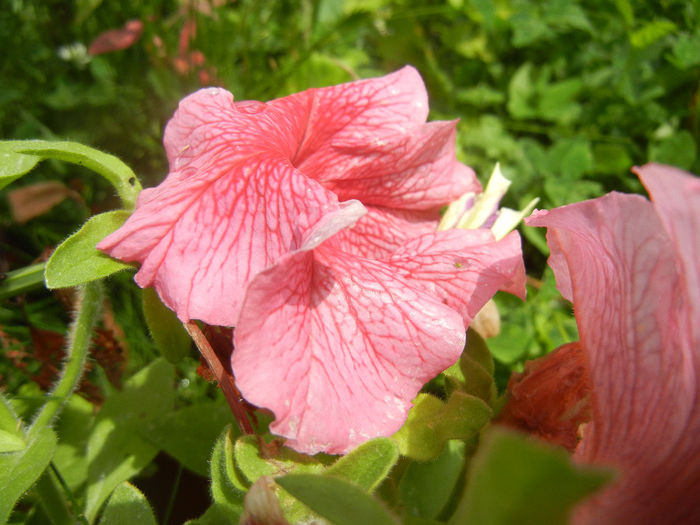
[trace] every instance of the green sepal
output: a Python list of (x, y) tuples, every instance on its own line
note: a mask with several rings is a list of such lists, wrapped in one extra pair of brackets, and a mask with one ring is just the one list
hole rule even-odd
[(482, 438), (479, 449), (471, 461), (465, 490), (455, 512), (449, 520), (449, 524), (505, 525), (514, 523), (535, 525), (545, 523), (555, 525), (568, 523), (570, 513), (575, 504), (599, 489), (612, 479), (611, 471), (574, 464), (565, 450), (503, 428), (494, 427)]
[(275, 480), (280, 486), (297, 499), (314, 511), (337, 525), (352, 525), (363, 524), (384, 525), (399, 525), (398, 519), (390, 513), (384, 504), (361, 488), (345, 480), (324, 475), (304, 474), (289, 474)]
[(449, 440), (441, 455), (429, 462), (410, 462), (403, 474), (399, 483), (399, 495), (403, 508), (414, 516), (427, 519), (437, 518), (446, 507), (456, 490), (458, 482), (463, 475), (466, 456), (465, 443), (459, 440)]
[(448, 440), (453, 439), (458, 439), (472, 443), (477, 437), (482, 428), (489, 422), (493, 414), (492, 410), (485, 401), (475, 396), (458, 391), (454, 391), (447, 403), (429, 394), (419, 394), (414, 401), (405, 423), (393, 436), (399, 446), (402, 455), (421, 461), (429, 461), (439, 456)]
[(44, 428), (33, 436), (22, 450), (0, 454), (0, 523), (6, 522), (15, 504), (22, 496), (37, 480), (49, 464), (56, 450), (57, 440), (55, 433), (49, 428)]
[(136, 487), (125, 481), (114, 490), (106, 504), (99, 525), (121, 525), (128, 524), (151, 525), (156, 525), (156, 521), (152, 510), (146, 498)]
[(143, 306), (144, 316), (153, 340), (164, 357), (170, 362), (175, 364), (181, 360), (190, 352), (192, 345), (192, 340), (178, 319), (175, 313), (164, 305), (153, 288), (145, 288), (143, 292)]
[(363, 443), (323, 471), (323, 474), (347, 480), (371, 493), (385, 478), (399, 459), (399, 447), (393, 439), (379, 437)]
[(215, 443), (210, 462), (211, 493), (214, 503), (203, 516), (195, 521), (200, 524), (217, 523), (222, 523), (224, 519), (229, 519), (228, 523), (234, 523), (238, 521), (243, 510), (243, 502), (246, 488), (235, 469), (232, 452), (234, 435), (231, 424), (221, 434)]
[(100, 251), (95, 247), (98, 242), (121, 226), (131, 213), (122, 209), (93, 216), (75, 233), (69, 237), (58, 246), (47, 263), (45, 271), (45, 278), (46, 286), (50, 289), (72, 287), (106, 277), (114, 273), (131, 267), (130, 265), (119, 261), (108, 256)]

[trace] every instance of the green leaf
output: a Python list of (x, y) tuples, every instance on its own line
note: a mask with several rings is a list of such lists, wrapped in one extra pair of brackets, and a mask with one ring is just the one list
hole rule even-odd
[(162, 418), (151, 420), (140, 429), (141, 436), (170, 455), (188, 469), (204, 477), (208, 476), (210, 470), (209, 459), (213, 448), (224, 426), (235, 421), (229, 406), (218, 403), (202, 401), (193, 406), (189, 406), (167, 414)]
[(353, 525), (362, 524), (385, 525), (396, 525), (400, 522), (390, 513), (380, 501), (368, 494), (364, 490), (349, 482), (338, 478), (309, 474), (291, 474), (275, 480), (278, 484), (300, 501), (319, 514), (337, 525)]
[(426, 518), (437, 518), (449, 501), (462, 474), (465, 461), (465, 445), (462, 441), (450, 440), (441, 454), (431, 462), (411, 462), (401, 478), (399, 485), (399, 493), (402, 505), (409, 512), (419, 517)]
[(127, 524), (152, 525), (156, 525), (156, 521), (151, 508), (145, 496), (135, 487), (127, 482), (123, 482), (112, 493), (104, 509), (102, 517), (99, 522), (99, 525), (122, 525)]
[(645, 24), (630, 35), (630, 41), (634, 47), (641, 48), (645, 48), (653, 44), (662, 38), (677, 30), (677, 28), (675, 24), (669, 20), (663, 19), (655, 19)]
[(261, 450), (261, 444), (257, 436), (247, 435), (240, 438), (236, 441), (234, 451), (234, 459), (236, 467), (240, 470), (251, 484), (262, 476), (274, 477), (292, 472), (320, 473), (331, 460), (323, 455), (311, 456), (299, 453), (289, 448), (277, 445), (270, 446), (271, 450), (267, 451)]
[(325, 470), (323, 474), (347, 480), (364, 489), (371, 492), (386, 478), (399, 457), (399, 451), (396, 442), (391, 439), (380, 437), (363, 443)]
[(420, 461), (426, 461), (431, 460), (439, 456), (447, 442), (452, 439), (459, 439), (470, 442), (474, 440), (480, 431), (491, 419), (493, 412), (485, 401), (477, 397), (456, 390), (450, 397), (447, 403), (429, 394), (419, 394), (414, 401), (414, 405), (409, 412), (406, 422), (392, 437), (397, 441), (401, 454)]
[(174, 368), (162, 359), (158, 359), (129, 379), (126, 383), (123, 391), (109, 397), (99, 413), (87, 446), (88, 468), (88, 483), (85, 513), (90, 522), (94, 520), (102, 504), (114, 488), (137, 473), (153, 459), (159, 449), (141, 437), (139, 430), (153, 420), (161, 417), (172, 410), (174, 399)]
[(649, 151), (649, 156), (650, 160), (661, 163), (670, 164), (686, 170), (690, 169), (696, 157), (697, 151), (697, 146), (691, 133), (685, 130), (682, 130), (651, 145)]
[(0, 148), (0, 189), (1, 189), (28, 172), (32, 170), (42, 158), (32, 155), (26, 155), (9, 151), (3, 151)]
[(39, 263), (8, 272), (0, 282), (0, 299), (17, 295), (23, 293), (32, 289), (44, 286), (44, 275), (45, 263)]
[(22, 450), (26, 447), (26, 442), (22, 436), (15, 432), (10, 432), (0, 429), (0, 454), (10, 452), (14, 452)]
[(46, 286), (51, 289), (70, 287), (103, 278), (124, 269), (131, 268), (129, 264), (123, 263), (104, 254), (95, 247), (98, 242), (121, 226), (131, 213), (124, 210), (117, 210), (100, 214), (92, 217), (83, 225), (79, 231), (69, 237), (57, 247), (47, 263), (45, 273)]
[(609, 471), (575, 465), (565, 450), (501, 428), (495, 428), (484, 437), (478, 450), (471, 462), (466, 489), (456, 510), (448, 524), (508, 525), (513, 523), (524, 524), (566, 524), (573, 505), (600, 488), (612, 478)]
[(72, 395), (63, 409), (56, 424), (56, 428), (59, 438), (59, 442), (53, 462), (66, 483), (72, 490), (76, 490), (87, 480), (88, 466), (88, 460), (86, 456), (86, 448), (95, 422), (94, 405), (78, 395)]
[[(133, 210), (138, 195), (142, 188), (140, 183), (131, 169), (116, 157), (78, 143), (59, 141), (27, 140), (23, 141), (6, 141), (0, 142), (0, 154), (20, 154), (37, 157), (41, 159), (50, 158), (64, 161), (83, 166), (96, 172), (106, 178), (115, 188), (125, 208)], [(16, 160), (12, 163), (13, 157), (9, 157), (10, 165), (15, 168), (8, 168), (9, 172), (15, 170), (15, 175), (31, 163), (31, 160)]]
[(246, 487), (244, 487), (235, 470), (232, 451), (233, 443), (232, 427), (228, 426), (216, 441), (210, 461), (211, 490), (214, 504), (200, 519), (204, 523), (218, 523), (218, 521), (211, 521), (215, 517), (226, 515), (230, 517), (229, 523), (237, 522), (243, 510), (243, 501)]
[(6, 522), (16, 502), (36, 481), (46, 468), (51, 460), (56, 449), (56, 435), (50, 428), (44, 428), (21, 450), (0, 454), (0, 523)]
[(164, 305), (153, 288), (145, 288), (143, 292), (143, 309), (145, 319), (154, 342), (165, 358), (171, 363), (175, 364), (185, 357), (191, 351), (192, 340), (178, 319), (175, 313)]

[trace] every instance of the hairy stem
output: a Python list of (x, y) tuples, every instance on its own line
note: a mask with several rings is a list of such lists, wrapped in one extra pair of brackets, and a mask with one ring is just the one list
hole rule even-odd
[(52, 392), (48, 396), (47, 401), (34, 419), (28, 432), (28, 437), (30, 439), (44, 428), (50, 425), (77, 386), (82, 375), (84, 366), (92, 336), (92, 329), (100, 314), (102, 302), (102, 288), (101, 283), (96, 281), (85, 284), (79, 291), (79, 297), (77, 303), (77, 313), (69, 331), (68, 340), (67, 355), (62, 373)]

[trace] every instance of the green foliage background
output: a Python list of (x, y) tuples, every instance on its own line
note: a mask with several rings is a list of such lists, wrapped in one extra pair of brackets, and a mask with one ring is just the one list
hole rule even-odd
[[(700, 2), (681, 0), (366, 0), (236, 1), (178, 0), (6, 0), (0, 20), (0, 139), (75, 140), (115, 154), (133, 168), (146, 187), (159, 183), (169, 171), (161, 142), (163, 128), (181, 98), (209, 82), (226, 87), (239, 99), (267, 100), (296, 91), (383, 74), (410, 63), (420, 71), (429, 89), (432, 119), (458, 119), (458, 157), (476, 169), (483, 182), (498, 161), (513, 184), (503, 204), (516, 208), (539, 196), (538, 207), (549, 208), (601, 195), (609, 191), (642, 192), (629, 167), (654, 160), (700, 173), (698, 95), (700, 75)], [(495, 359), (496, 384), (501, 390), (511, 372), (525, 361), (578, 337), (569, 306), (560, 299), (547, 264), (543, 232), (522, 226), (527, 269), (531, 279), (527, 304), (510, 297), (496, 297), (503, 317), (501, 334), (488, 342)], [(46, 161), (12, 188), (58, 177), (81, 195), (79, 203), (71, 199), (54, 207), (52, 211), (23, 225), (12, 222), (6, 200), (0, 197), (0, 273), (30, 265), (94, 214), (118, 206), (112, 189), (82, 168)], [(69, 317), (55, 297), (42, 289), (0, 301), (0, 327), (22, 347), (30, 344), (32, 328), (65, 333)], [(152, 362), (159, 351), (147, 335), (139, 293), (126, 273), (107, 282), (116, 321), (124, 330), (130, 351), (128, 369), (133, 372)], [(213, 387), (198, 384), (192, 357), (178, 364), (175, 406), (183, 411), (194, 403), (222, 401)], [(134, 46), (92, 57), (85, 50), (98, 35), (134, 19), (143, 21), (144, 32)], [(27, 377), (37, 371), (32, 364), (22, 375), (2, 361), (0, 370), (4, 390), (23, 394), (22, 409), (30, 414), (37, 390)], [(108, 398), (116, 391), (98, 365), (90, 377)], [(202, 54), (205, 62), (184, 72), (177, 61), (195, 51)], [(185, 24), (196, 24), (196, 31), (183, 52), (180, 37)], [(122, 486), (120, 496), (129, 499), (130, 487)], [(200, 466), (207, 448), (191, 462)], [(208, 430), (211, 440), (220, 428)]]

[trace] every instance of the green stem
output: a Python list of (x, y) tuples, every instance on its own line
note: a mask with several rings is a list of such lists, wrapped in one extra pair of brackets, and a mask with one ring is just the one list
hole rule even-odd
[(33, 422), (28, 433), (29, 440), (44, 428), (49, 426), (71, 394), (75, 390), (82, 375), (84, 363), (86, 359), (92, 335), (92, 329), (99, 316), (102, 303), (102, 290), (101, 281), (86, 283), (79, 292), (77, 314), (68, 335), (67, 357), (61, 377)]
[(28, 140), (24, 141), (5, 141), (0, 144), (0, 149), (28, 155), (33, 155), (43, 158), (51, 158), (83, 166), (96, 172), (108, 180), (115, 188), (125, 208), (131, 211), (135, 206), (137, 197), (142, 188), (140, 183), (132, 170), (123, 162), (114, 156), (84, 145), (72, 142), (60, 141)]

